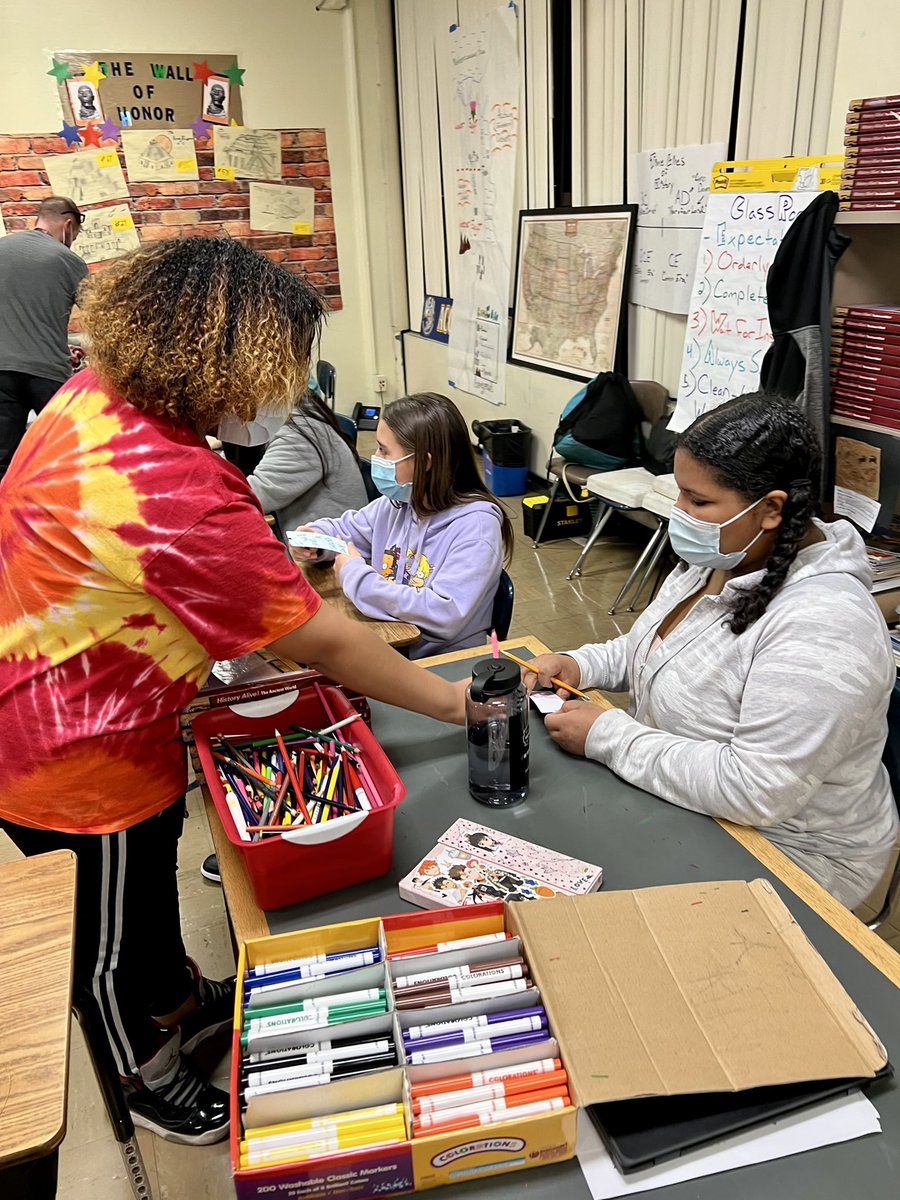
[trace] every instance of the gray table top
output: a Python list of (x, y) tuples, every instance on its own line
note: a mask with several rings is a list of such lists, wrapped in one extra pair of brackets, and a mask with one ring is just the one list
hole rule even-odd
[[(406, 784), (407, 798), (397, 811), (393, 869), (381, 879), (267, 914), (272, 933), (413, 909), (399, 898), (397, 882), (422, 858), (455, 819), (464, 817), (603, 866), (605, 890), (699, 881), (768, 878), (812, 942), (837, 975), (885, 1044), (891, 1061), (900, 1066), (900, 994), (894, 985), (710, 818), (677, 808), (624, 782), (604, 767), (563, 753), (550, 740), (536, 711), (531, 715), (531, 782), (528, 800), (509, 810), (490, 810), (468, 796), (465, 731), (379, 704), (373, 704), (373, 730)], [(807, 1200), (844, 1200), (862, 1187), (868, 1200), (900, 1198), (900, 1083), (881, 1084), (870, 1095), (882, 1118), (883, 1134), (647, 1193), (668, 1200), (727, 1198), (731, 1200)], [(524, 1193), (538, 1200), (590, 1200), (577, 1160), (569, 1163), (442, 1188), (439, 1195), (447, 1200), (512, 1200)], [(449, 679), (463, 678), (471, 671), (471, 660), (433, 668)]]

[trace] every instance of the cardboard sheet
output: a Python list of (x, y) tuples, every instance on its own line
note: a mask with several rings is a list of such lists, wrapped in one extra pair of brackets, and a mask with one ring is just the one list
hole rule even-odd
[(558, 898), (546, 904), (509, 906), (509, 929), (523, 937), (533, 974), (563, 1051), (577, 1105), (634, 1097), (734, 1090), (805, 1080), (873, 1076), (887, 1059), (883, 1046), (767, 881), (694, 884)]

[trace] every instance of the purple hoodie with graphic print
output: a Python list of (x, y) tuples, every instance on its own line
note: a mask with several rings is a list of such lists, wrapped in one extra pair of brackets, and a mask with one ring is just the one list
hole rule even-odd
[(485, 641), (490, 631), (492, 604), (499, 580), (503, 553), (500, 509), (491, 501), (475, 501), (418, 519), (411, 506), (379, 497), (361, 510), (347, 511), (338, 519), (318, 519), (310, 527), (353, 543), (363, 557), (348, 560), (341, 573), (342, 590), (362, 614), (377, 619), (392, 619), (414, 624), (422, 631), (422, 639), (408, 650), (413, 658), (475, 646)]

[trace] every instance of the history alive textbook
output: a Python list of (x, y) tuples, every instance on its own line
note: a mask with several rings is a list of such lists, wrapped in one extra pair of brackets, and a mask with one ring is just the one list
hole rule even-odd
[(401, 898), (426, 909), (494, 902), (498, 900), (521, 901), (563, 895), (583, 895), (598, 889), (602, 882), (602, 868), (576, 859), (467, 820), (459, 819), (443, 834), (438, 844), (399, 884)]

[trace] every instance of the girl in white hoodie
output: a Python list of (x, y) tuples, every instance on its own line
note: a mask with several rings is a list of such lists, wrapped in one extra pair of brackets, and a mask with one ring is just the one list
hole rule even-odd
[(552, 737), (565, 749), (603, 762), (625, 779), (684, 808), (755, 827), (849, 908), (860, 904), (876, 886), (895, 855), (897, 808), (881, 758), (887, 731), (886, 715), (895, 672), (886, 625), (869, 591), (871, 578), (862, 538), (846, 520), (826, 524), (814, 518), (820, 487), (820, 451), (810, 423), (791, 402), (755, 392), (732, 400), (698, 418), (680, 438), (674, 465), (680, 493), (669, 523), (670, 542), (682, 561), (628, 634), (606, 643), (534, 659), (532, 681), (549, 687), (551, 675), (575, 686), (630, 692), (630, 709), (605, 711), (577, 701), (545, 720)]

